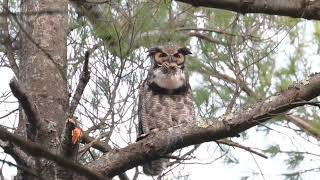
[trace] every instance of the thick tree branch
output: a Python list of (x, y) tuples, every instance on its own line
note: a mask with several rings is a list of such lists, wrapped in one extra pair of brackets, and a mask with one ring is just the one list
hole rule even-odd
[(220, 121), (213, 121), (211, 126), (203, 127), (188, 125), (172, 128), (154, 133), (152, 133), (140, 141), (118, 150), (109, 153), (87, 165), (90, 169), (94, 169), (108, 177), (112, 177), (134, 167), (142, 164), (148, 161), (156, 159), (175, 150), (188, 146), (235, 136), (239, 133), (268, 120), (277, 115), (282, 114), (298, 106), (302, 106), (306, 102), (320, 95), (320, 74), (314, 74), (309, 79), (304, 81), (304, 83), (296, 83), (293, 86), (277, 95), (268, 98), (251, 106), (247, 109), (228, 118), (224, 117), (220, 118)]
[(22, 138), (9, 132), (5, 129), (2, 127), (0, 127), (0, 139), (4, 141), (9, 141), (13, 143), (18, 146), (26, 152), (35, 157), (39, 157), (54, 161), (55, 162), (59, 165), (68, 169), (74, 170), (74, 172), (78, 172), (77, 173), (89, 178), (90, 179), (105, 180), (106, 178), (101, 175), (93, 170), (90, 170), (80, 165), (68, 160), (53, 153), (45, 149), (41, 146), (38, 144), (26, 141)]
[(304, 0), (267, 0), (269, 1), (263, 0), (228, 0), (175, 0), (182, 2), (190, 4), (194, 6), (201, 6), (206, 7), (223, 9), (238, 12), (243, 14), (248, 13), (262, 13), (272, 15), (276, 15), (287, 16), (296, 18), (300, 18), (320, 20), (320, 1)]
[(32, 102), (32, 101), (23, 87), (19, 85), (18, 81), (14, 78), (10, 81), (9, 85), (13, 94), (18, 100), (26, 115), (29, 123), (30, 123), (30, 126), (28, 128), (29, 132), (28, 133), (28, 137), (32, 140), (34, 141), (36, 136), (37, 136), (37, 132), (41, 125), (40, 116), (38, 111), (36, 107)]

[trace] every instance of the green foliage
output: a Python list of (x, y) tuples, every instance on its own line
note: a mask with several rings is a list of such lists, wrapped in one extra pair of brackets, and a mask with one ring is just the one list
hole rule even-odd
[(319, 132), (320, 132), (320, 119), (316, 119), (312, 121), (312, 127)]
[(320, 22), (316, 21), (313, 23), (315, 31), (314, 34), (314, 39), (316, 43), (314, 43), (318, 45), (318, 53), (320, 50)]
[(194, 89), (194, 100), (197, 106), (199, 106), (203, 104), (208, 104), (208, 101), (210, 94), (209, 90), (205, 88), (196, 88), (198, 89)]
[(191, 71), (199, 71), (199, 70), (203, 65), (200, 60), (192, 56), (190, 56), (189, 58), (188, 56), (187, 64), (188, 70)]
[[(289, 87), (293, 83), (294, 79), (293, 79), (297, 71), (296, 67), (297, 57), (295, 56), (290, 59), (289, 63), (285, 68), (281, 68), (277, 71), (275, 73), (275, 78), (276, 76), (279, 80), (276, 84), (277, 91), (281, 91)], [(299, 53), (295, 54), (298, 55), (298, 54)]]
[(276, 145), (271, 145), (265, 150), (262, 151), (269, 154), (270, 154), (271, 157), (275, 157), (280, 151), (280, 147), (277, 143)]
[(211, 16), (213, 16), (212, 21), (208, 21), (208, 25), (211, 26), (211, 25), (216, 26), (222, 27), (227, 26), (231, 23), (234, 17), (234, 13), (230, 12), (232, 11), (221, 10), (217, 9), (214, 13), (215, 14), (212, 14), (212, 10), (210, 9), (208, 9), (207, 14), (211, 14)]
[(286, 174), (284, 175), (285, 179), (286, 180), (302, 180), (302, 178), (299, 173), (295, 173), (291, 174)]
[(303, 160), (304, 159), (304, 155), (303, 154), (298, 152), (293, 152), (295, 153), (290, 153), (288, 154), (289, 158), (286, 160), (285, 161), (285, 162), (287, 165), (289, 169), (293, 169), (297, 167)]
[(239, 160), (235, 157), (231, 155), (226, 155), (224, 159), (224, 163), (229, 164), (239, 164)]

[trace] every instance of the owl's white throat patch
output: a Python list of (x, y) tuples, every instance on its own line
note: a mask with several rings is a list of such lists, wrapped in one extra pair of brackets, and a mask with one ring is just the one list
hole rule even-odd
[(153, 82), (155, 82), (159, 87), (171, 90), (180, 88), (181, 87), (185, 84), (186, 78), (184, 73), (180, 69), (175, 73), (163, 73), (160, 69), (156, 69), (154, 72), (154, 75)]

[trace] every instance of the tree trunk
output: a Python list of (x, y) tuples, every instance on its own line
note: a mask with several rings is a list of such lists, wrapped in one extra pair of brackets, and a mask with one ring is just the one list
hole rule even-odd
[[(41, 121), (38, 127), (29, 120), (27, 120), (22, 110), (20, 115), (18, 133), (25, 135), (28, 140), (36, 142), (54, 153), (58, 153), (59, 148), (60, 136), (66, 120), (68, 105), (68, 93), (66, 76), (67, 62), (67, 28), (68, 22), (67, 7), (68, 3), (67, 0), (23, 0), (21, 4), (21, 12), (32, 12), (35, 14), (22, 16), (21, 29), (21, 51), (20, 74), (19, 80), (24, 87), (35, 104), (36, 107), (39, 112)], [(32, 167), (39, 175), (48, 179), (59, 179), (56, 165), (46, 160), (38, 158), (34, 160), (36, 166)], [(17, 179), (36, 179), (20, 172), (19, 171)], [(27, 161), (23, 165), (31, 165)], [(60, 13), (53, 13), (58, 10)]]

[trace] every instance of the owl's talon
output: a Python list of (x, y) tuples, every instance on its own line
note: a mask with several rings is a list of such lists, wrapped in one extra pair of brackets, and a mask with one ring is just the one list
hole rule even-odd
[(160, 131), (160, 129), (159, 128), (155, 128), (150, 131), (154, 133)]
[(136, 138), (136, 142), (140, 140), (145, 138), (152, 133), (155, 133), (161, 130), (158, 128), (156, 128), (151, 130), (149, 131), (151, 132), (142, 134)]

